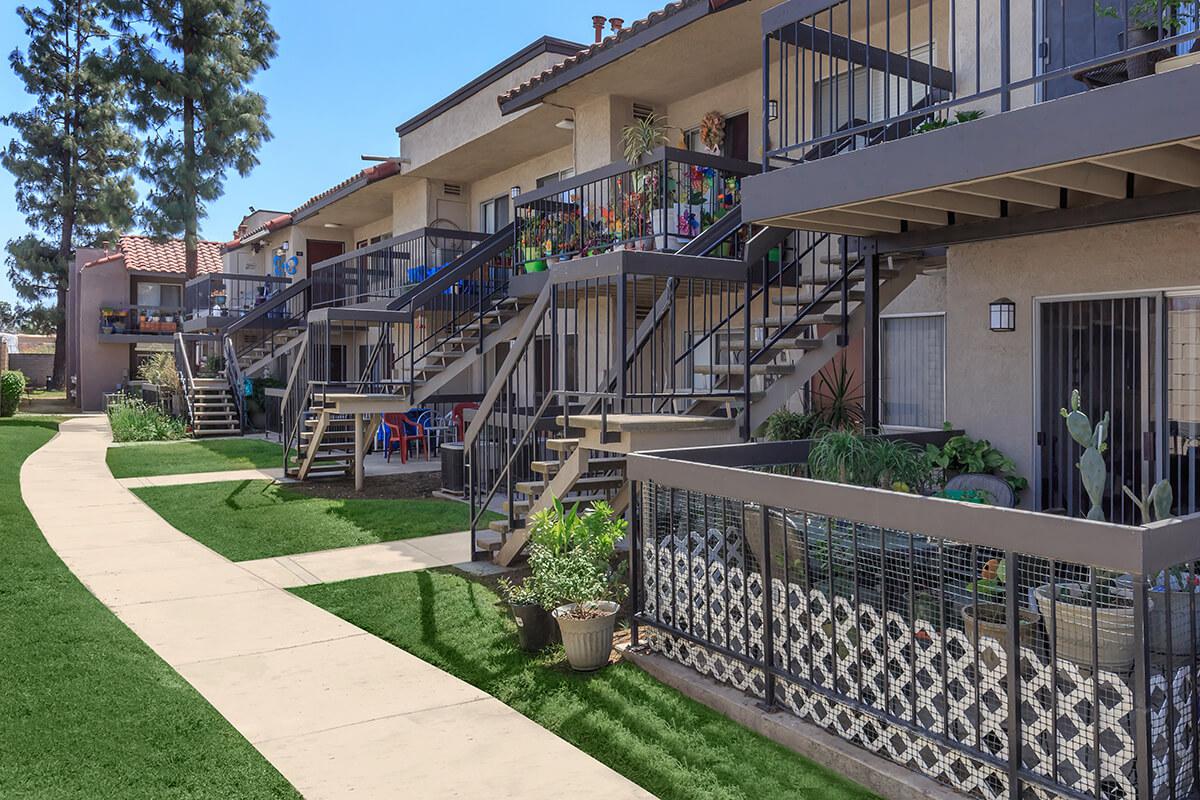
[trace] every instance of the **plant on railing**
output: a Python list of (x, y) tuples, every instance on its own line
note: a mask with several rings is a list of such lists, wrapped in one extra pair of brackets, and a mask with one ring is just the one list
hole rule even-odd
[(874, 488), (879, 488), (908, 493), (925, 491), (931, 483), (931, 473), (921, 450), (910, 442), (862, 434), (849, 430), (830, 430), (815, 440), (810, 449), (808, 459), (808, 474), (815, 479)]
[(924, 122), (912, 130), (916, 134), (950, 127), (962, 123), (976, 120), (984, 116), (985, 112), (981, 110), (955, 111), (953, 117), (935, 117)]
[(1167, 479), (1162, 479), (1154, 485), (1144, 497), (1140, 498), (1131, 490), (1127, 487), (1122, 487), (1124, 492), (1132, 501), (1139, 510), (1145, 525), (1171, 517), (1171, 508), (1173, 504), (1173, 489)]
[[(1028, 480), (1016, 473), (1016, 466), (1012, 459), (994, 447), (985, 439), (974, 439), (964, 434), (952, 437), (941, 447), (931, 444), (926, 445), (925, 457), (931, 469), (939, 473), (940, 483), (945, 484), (950, 478), (960, 474), (990, 474), (1001, 478), (1007, 482), (1016, 495), (1028, 487)], [(951, 430), (950, 423), (945, 423), (945, 430)]]
[(574, 669), (584, 671), (598, 669), (608, 662), (618, 604), (627, 588), (611, 565), (616, 545), (625, 536), (626, 524), (606, 502), (598, 502), (582, 514), (577, 505), (568, 512), (556, 497), (551, 507), (532, 515), (529, 521), (531, 582), (543, 608), (551, 611), (560, 626), (568, 660)]
[(636, 166), (644, 156), (649, 154), (658, 147), (667, 144), (669, 128), (666, 117), (651, 113), (643, 117), (638, 117), (630, 124), (622, 128), (621, 136), (624, 157), (629, 164)]
[[(1140, 0), (1126, 7), (1127, 20), (1131, 30), (1136, 28), (1155, 33), (1155, 38), (1160, 27), (1168, 35), (1187, 30), (1193, 30), (1196, 23), (1200, 21), (1200, 10), (1194, 0)], [(1120, 20), (1122, 16), (1120, 6), (1096, 3), (1095, 10), (1098, 17)], [(1124, 49), (1134, 46), (1132, 41)]]
[(719, 153), (724, 143), (726, 121), (724, 116), (716, 111), (709, 111), (701, 120), (699, 131), (701, 143), (712, 153)]

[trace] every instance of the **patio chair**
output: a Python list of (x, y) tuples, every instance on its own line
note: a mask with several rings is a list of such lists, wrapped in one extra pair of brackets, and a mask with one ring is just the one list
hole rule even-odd
[(454, 405), (450, 414), (451, 417), (457, 430), (457, 437), (456, 441), (460, 442), (465, 441), (465, 431), (466, 427), (465, 414), (466, 410), (478, 410), (480, 404), (473, 402), (461, 402)]
[(426, 444), (426, 457), (429, 458), (428, 445), (424, 428), (406, 414), (396, 413), (384, 413), (383, 418), (383, 424), (387, 429), (387, 434), (385, 452), (385, 458), (389, 463), (393, 446), (398, 444), (402, 463), (407, 463), (409, 446), (413, 442), (417, 443), (417, 454), (419, 458), (422, 443)]
[(431, 455), (439, 450), (442, 444), (452, 440), (455, 430), (453, 425), (432, 410), (426, 410), (417, 419), (418, 423), (425, 429), (427, 438), (427, 452)]

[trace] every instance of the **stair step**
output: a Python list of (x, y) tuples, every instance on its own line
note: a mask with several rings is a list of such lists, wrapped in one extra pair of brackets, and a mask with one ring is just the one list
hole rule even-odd
[(562, 453), (569, 453), (575, 450), (581, 440), (578, 438), (552, 438), (546, 440), (546, 447), (550, 450)]
[(489, 530), (502, 535), (507, 535), (509, 531), (509, 524), (507, 520), (494, 520), (488, 523)]
[[(565, 507), (569, 508), (578, 503), (586, 507), (593, 503), (601, 501), (605, 501), (609, 498), (604, 494), (590, 494), (586, 495), (578, 494), (574, 494), (560, 499)], [(502, 507), (506, 513), (513, 512), (521, 513), (528, 511), (532, 504), (529, 500), (518, 500), (512, 503), (505, 501)]]
[[(694, 373), (722, 376), (743, 376), (746, 368), (741, 365), (733, 365), (723, 364), (721, 365), (693, 365)], [(757, 363), (750, 365), (750, 372), (752, 376), (790, 374), (795, 370), (795, 365), (791, 363)]]
[(489, 531), (477, 531), (475, 541), (476, 549), (483, 552), (487, 552), (495, 554), (501, 550), (504, 544), (506, 534), (501, 534), (496, 531), (493, 530)]
[[(606, 489), (619, 489), (627, 481), (623, 475), (605, 476), (583, 477), (576, 480), (572, 488), (580, 490), (590, 490), (594, 492)], [(538, 496), (544, 491), (547, 485), (547, 481), (522, 481), (515, 484), (516, 491), (533, 496)]]
[[(627, 460), (623, 457), (616, 456), (612, 457), (593, 457), (588, 460), (589, 472), (620, 469), (624, 467)], [(535, 461), (530, 464), (532, 471), (545, 475), (552, 475), (558, 472), (563, 462), (549, 460), (545, 461)]]
[[(786, 282), (798, 284), (802, 286), (814, 286), (822, 288), (841, 279), (842, 273), (839, 271), (826, 273), (818, 272), (788, 278)], [(895, 268), (881, 266), (879, 270), (880, 281), (884, 281), (898, 276), (902, 270)], [(851, 273), (853, 278), (857, 278), (861, 282), (864, 272), (860, 269)]]
[[(770, 351), (776, 353), (789, 350), (801, 351), (805, 352), (819, 348), (822, 340), (802, 337), (788, 337), (780, 340), (771, 346)], [(732, 351), (739, 352), (745, 350), (744, 343), (739, 337), (727, 343), (722, 344)], [(764, 343), (751, 341), (750, 349), (756, 351), (762, 347)]]
[[(818, 293), (806, 291), (798, 291), (794, 289), (786, 289), (771, 298), (772, 304), (778, 306), (807, 306), (815, 300)], [(841, 291), (833, 290), (821, 301), (820, 305), (831, 303), (841, 303)], [(853, 288), (848, 293), (849, 300), (865, 300), (865, 290)]]

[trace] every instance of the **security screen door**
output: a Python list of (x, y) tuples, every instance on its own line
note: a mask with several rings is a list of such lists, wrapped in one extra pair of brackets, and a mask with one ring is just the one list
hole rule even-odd
[(1083, 408), (1095, 425), (1107, 411), (1112, 415), (1107, 450), (1108, 479), (1103, 505), (1108, 521), (1131, 524), (1139, 523), (1137, 508), (1121, 489), (1126, 486), (1140, 495), (1158, 476), (1163, 444), (1158, 440), (1156, 421), (1161, 418), (1163, 348), (1166, 340), (1161, 311), (1165, 301), (1159, 296), (1134, 296), (1047, 302), (1039, 303), (1037, 416), (1038, 472), (1035, 488), (1038, 509), (1060, 511), (1070, 516), (1085, 516), (1090, 506), (1076, 467), (1082, 449), (1069, 437), (1060, 409), (1068, 405), (1072, 389), (1080, 389)]

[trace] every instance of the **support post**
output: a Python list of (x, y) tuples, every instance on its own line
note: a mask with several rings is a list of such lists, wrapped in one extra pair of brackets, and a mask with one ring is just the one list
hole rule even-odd
[(364, 465), (365, 449), (363, 421), (360, 415), (355, 414), (354, 419), (354, 474), (355, 490), (361, 492), (364, 487)]
[(879, 338), (880, 334), (879, 279), (880, 256), (876, 250), (866, 258), (865, 295), (864, 309), (865, 313), (864, 362), (864, 396), (865, 426), (867, 430), (878, 431), (880, 422), (880, 395), (879, 391), (880, 357)]
[(763, 503), (760, 507), (761, 519), (762, 552), (761, 569), (763, 585), (763, 643), (764, 697), (760, 707), (767, 711), (774, 711), (776, 704), (776, 680), (774, 670), (774, 607), (770, 526), (770, 509)]
[(1151, 739), (1150, 680), (1149, 661), (1151, 656), (1148, 631), (1149, 605), (1146, 589), (1147, 581), (1145, 575), (1134, 575), (1132, 586), (1134, 646), (1135, 650), (1132, 723), (1138, 785), (1137, 797), (1152, 798), (1154, 782)]
[(1007, 720), (1008, 748), (1008, 797), (1012, 800), (1018, 800), (1022, 797), (1020, 773), (1022, 761), (1021, 736), (1020, 657), (1020, 625), (1014, 621), (1019, 620), (1020, 602), (1019, 566), (1017, 553), (1010, 549), (1006, 555), (1007, 590), (1005, 599), (1007, 620), (1010, 620), (1007, 647), (1007, 691), (1008, 697)]

